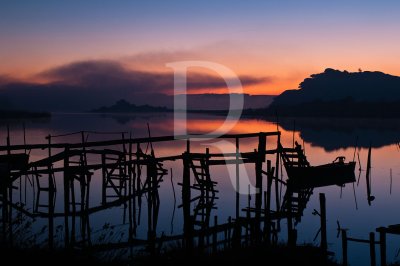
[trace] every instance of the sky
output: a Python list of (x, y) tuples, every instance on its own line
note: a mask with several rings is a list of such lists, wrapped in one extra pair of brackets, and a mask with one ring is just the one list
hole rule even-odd
[[(342, 1), (286, 0), (242, 1), (230, 0), (208, 1), (186, 1), (118, 0), (114, 1), (96, 0), (77, 1), (41, 0), (30, 1), (14, 0), (0, 0), (0, 80), (22, 80), (26, 82), (54, 82), (54, 75), (49, 77), (49, 73), (85, 62), (90, 66), (107, 62), (118, 64), (133, 75), (139, 72), (173, 75), (172, 71), (165, 63), (186, 60), (210, 61), (229, 67), (238, 77), (245, 77), (253, 82), (244, 82), (244, 92), (252, 94), (278, 94), (287, 89), (297, 88), (300, 82), (311, 74), (323, 72), (325, 68), (353, 71), (363, 70), (378, 71), (400, 76), (400, 28), (400, 1)], [(196, 93), (210, 92), (214, 93), (225, 92), (221, 86), (210, 87), (205, 86)], [(204, 69), (193, 69), (205, 76), (216, 74)], [(70, 76), (61, 78), (71, 80)], [(55, 78), (60, 78), (59, 71)]]

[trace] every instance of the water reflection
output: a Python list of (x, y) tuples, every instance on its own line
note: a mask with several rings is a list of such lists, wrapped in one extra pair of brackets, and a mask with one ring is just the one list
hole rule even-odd
[(321, 147), (328, 151), (333, 151), (344, 148), (357, 146), (364, 148), (368, 148), (370, 144), (375, 148), (377, 148), (393, 144), (398, 144), (400, 139), (399, 135), (400, 125), (400, 120), (396, 119), (357, 119), (335, 118), (302, 118), (290, 119), (286, 118), (279, 121), (280, 126), (287, 131), (293, 131), (293, 128), (300, 133), (300, 137), (306, 142), (314, 146)]

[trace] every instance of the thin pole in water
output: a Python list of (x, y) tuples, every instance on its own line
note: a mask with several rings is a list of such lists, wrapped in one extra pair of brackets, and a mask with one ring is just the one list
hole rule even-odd
[(392, 170), (390, 167), (390, 194), (392, 194)]
[(294, 149), (295, 143), (295, 134), (296, 126), (296, 122), (294, 119), (293, 124), (293, 129), (292, 142), (292, 146)]
[(373, 196), (371, 196), (371, 144), (370, 144), (368, 152), (367, 168), (366, 172), (366, 176), (367, 192), (367, 196), (368, 204), (371, 205), (371, 202), (376, 198)]
[(356, 195), (354, 181), (352, 184), (353, 188), (353, 192), (355, 203), (356, 210), (358, 210), (358, 206), (357, 199)]

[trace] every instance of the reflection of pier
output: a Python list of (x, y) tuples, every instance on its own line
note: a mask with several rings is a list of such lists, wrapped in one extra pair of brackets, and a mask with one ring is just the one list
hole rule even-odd
[[(190, 250), (194, 249), (214, 251), (222, 247), (236, 247), (264, 242), (269, 243), (276, 243), (280, 219), (288, 219), (289, 241), (295, 244), (296, 234), (292, 219), (299, 220), (313, 189), (303, 192), (288, 187), (282, 201), (282, 187), (286, 187), (286, 182), (280, 179), (280, 157), (283, 150), (280, 145), (280, 132), (266, 132), (217, 136), (215, 138), (234, 142), (235, 151), (214, 154), (207, 147), (204, 153), (193, 152), (193, 139), (203, 139), (203, 135), (154, 137), (144, 138), (127, 138), (123, 132), (120, 139), (103, 141), (89, 142), (85, 132), (81, 132), (81, 143), (54, 143), (54, 136), (47, 137), (47, 144), (16, 145), (1, 146), (0, 150), (6, 153), (0, 158), (2, 215), (2, 238), (4, 242), (12, 243), (13, 235), (13, 210), (32, 218), (38, 217), (47, 219), (48, 229), (48, 246), (53, 249), (55, 234), (55, 219), (63, 219), (63, 243), (65, 247), (77, 247), (98, 250), (139, 246), (147, 246), (150, 253), (155, 253), (165, 241), (182, 241), (182, 246)], [(183, 234), (169, 235), (157, 233), (157, 228), (160, 204), (159, 188), (168, 172), (163, 165), (172, 161), (181, 161), (183, 165), (182, 177), (179, 183), (182, 190), (182, 202), (180, 206), (183, 212)], [(126, 240), (104, 244), (93, 243), (90, 215), (121, 205), (124, 209), (123, 222), (129, 227)], [(235, 167), (236, 192), (235, 213), (227, 222), (219, 223), (217, 216), (211, 219), (218, 195), (218, 179), (212, 175), (212, 168), (218, 165), (231, 165)], [(249, 198), (247, 206), (241, 206), (239, 191), (246, 190), (239, 187), (242, 179), (240, 170), (245, 164), (254, 166), (255, 188), (254, 201)], [(157, 158), (152, 144), (184, 142), (186, 147), (177, 154)], [(16, 186), (17, 181), (28, 185), (30, 181), (33, 193), (33, 208), (27, 208), (26, 200), (12, 198), (14, 193), (23, 193), (23, 188)], [(137, 230), (140, 224), (142, 206), (144, 199), (147, 210), (147, 239), (137, 238)], [(28, 156), (20, 151), (44, 150), (48, 151), (45, 158), (27, 163)], [(240, 142), (245, 139), (254, 139), (256, 144), (252, 152), (240, 152)], [(102, 201), (96, 206), (92, 199), (92, 193), (100, 193)], [(94, 191), (92, 181), (100, 176), (100, 191)], [(267, 147), (267, 138), (273, 138), (272, 145)], [(57, 193), (62, 195), (62, 206), (58, 201)], [(169, 154), (177, 151), (174, 147)], [(142, 149), (146, 145), (151, 148)]]

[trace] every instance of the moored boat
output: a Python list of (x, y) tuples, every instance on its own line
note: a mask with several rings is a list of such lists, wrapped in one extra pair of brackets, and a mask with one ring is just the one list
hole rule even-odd
[(342, 186), (347, 183), (355, 182), (356, 178), (354, 173), (355, 167), (355, 162), (345, 162), (345, 157), (342, 156), (338, 157), (331, 163), (315, 166), (311, 166), (307, 160), (303, 150), (297, 142), (295, 148), (284, 148), (280, 145), (282, 159), (288, 176), (288, 185), (294, 188), (300, 189), (335, 185)]

